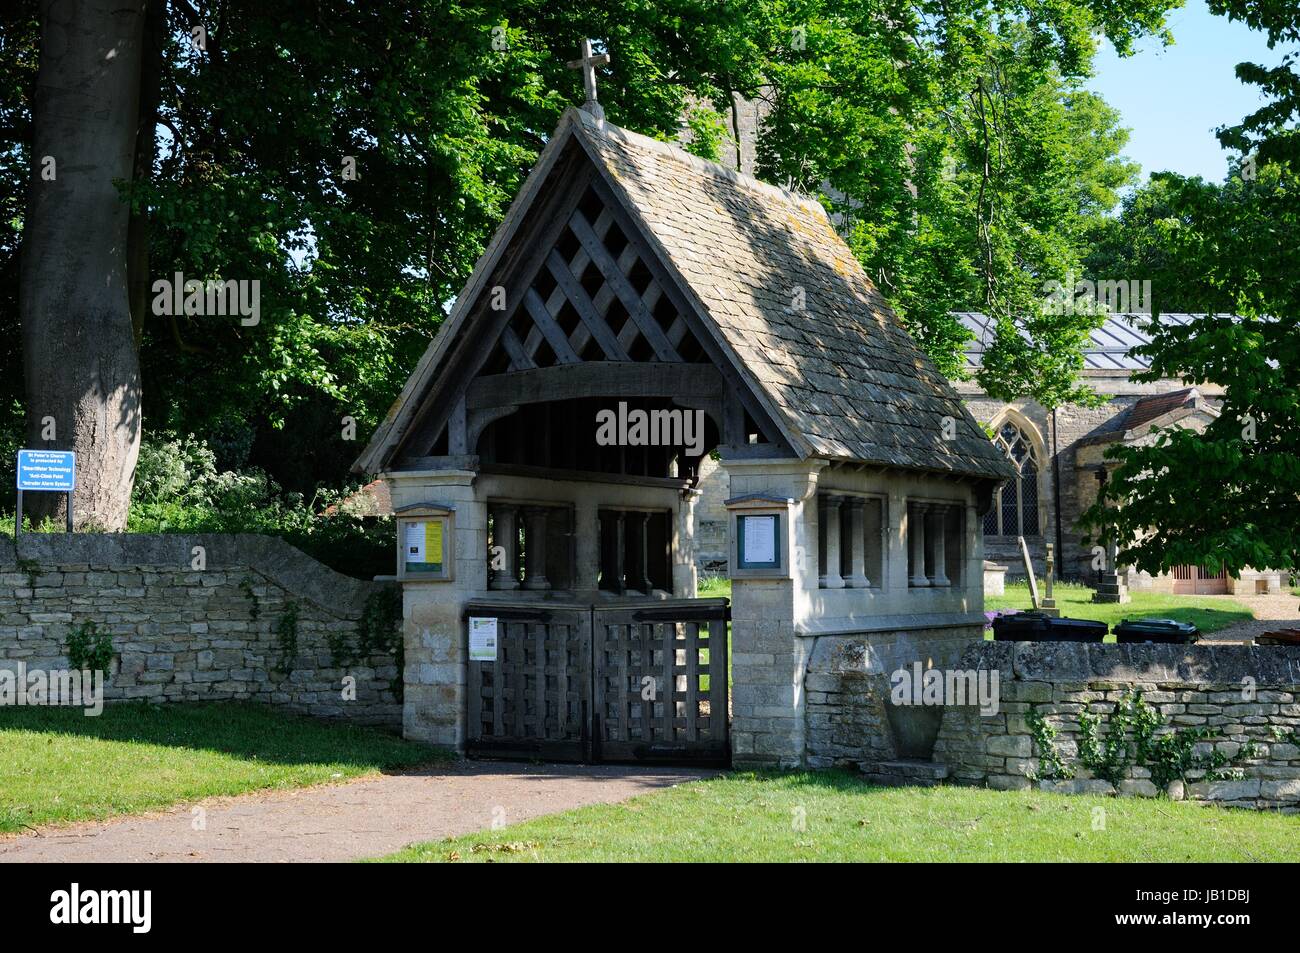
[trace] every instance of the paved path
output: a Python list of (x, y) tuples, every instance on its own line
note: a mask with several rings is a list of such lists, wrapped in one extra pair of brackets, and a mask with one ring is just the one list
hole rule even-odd
[[(206, 800), (151, 814), (54, 828), (15, 837), (0, 837), (0, 862), (273, 862), (346, 861), (390, 853), (417, 841), (432, 840), (491, 828), (495, 817), (508, 823), (591, 804), (616, 802), (715, 773), (695, 770), (638, 767), (531, 765), (466, 762), (405, 774), (384, 775), (341, 784)], [(205, 810), (206, 830), (193, 830), (195, 806)]]
[(1283, 628), (1300, 628), (1300, 601), (1285, 589), (1282, 593), (1267, 595), (1231, 595), (1207, 597), (1241, 604), (1249, 608), (1255, 616), (1254, 620), (1234, 624), (1215, 632), (1207, 634), (1203, 638), (1210, 641), (1242, 642), (1252, 640), (1259, 634)]

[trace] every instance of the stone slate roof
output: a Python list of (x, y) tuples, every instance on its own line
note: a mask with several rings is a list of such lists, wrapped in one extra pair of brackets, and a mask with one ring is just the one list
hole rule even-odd
[(1185, 388), (1173, 392), (1142, 397), (1130, 407), (1123, 421), (1125, 430), (1132, 430), (1159, 418), (1172, 411), (1189, 404), (1194, 405), (1200, 398), (1200, 392), (1194, 388)]
[[(1011, 474), (1004, 457), (976, 424), (948, 382), (918, 348), (833, 227), (820, 203), (692, 156), (676, 148), (577, 113), (583, 141), (684, 283), (738, 360), (738, 367), (769, 399), (769, 405), (794, 434), (806, 456), (1005, 479)], [(944, 417), (955, 422), (955, 440), (943, 439)]]
[[(1151, 366), (1148, 358), (1132, 353), (1133, 348), (1151, 341), (1145, 330), (1153, 315), (1136, 313), (1113, 313), (1107, 316), (1102, 326), (1090, 332), (1091, 342), (1083, 351), (1086, 370), (1142, 370)], [(974, 369), (979, 367), (987, 344), (991, 341), (993, 332), (989, 316), (978, 312), (955, 312), (955, 315), (974, 336), (965, 349), (965, 360), (968, 367)], [(1200, 315), (1185, 313), (1169, 313), (1159, 315), (1158, 321), (1168, 324), (1187, 325)]]
[(1111, 419), (1103, 428), (1079, 441), (1086, 444), (1112, 442), (1124, 439), (1139, 439), (1149, 434), (1148, 424), (1175, 414), (1163, 426), (1174, 423), (1191, 413), (1203, 412), (1216, 417), (1219, 412), (1195, 387), (1187, 387), (1170, 392), (1145, 396), (1136, 401), (1123, 413)]
[[(580, 110), (568, 110), (444, 325), (354, 469), (378, 473), (388, 465), (407, 425), (439, 373), (440, 364), (506, 245), (549, 175), (558, 155), (573, 139), (579, 143), (692, 305), (703, 325), (799, 456), (1002, 480), (1012, 477), (1010, 465), (972, 418), (955, 391), (915, 344), (837, 233), (819, 202), (692, 156), (678, 148), (600, 121)], [(956, 426), (952, 439), (944, 439), (946, 417)]]

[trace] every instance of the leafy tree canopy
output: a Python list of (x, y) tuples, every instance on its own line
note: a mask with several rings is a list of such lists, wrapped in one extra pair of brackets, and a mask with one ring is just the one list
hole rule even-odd
[[(824, 196), (865, 265), (942, 370), (957, 376), (965, 333), (948, 312), (978, 308), (996, 315), (1000, 335), (980, 376), (985, 389), (1000, 396), (1033, 395), (1048, 405), (1089, 398), (1075, 380), (1092, 315), (1045, 316), (1038, 305), (1044, 281), (1079, 270), (1090, 230), (1136, 173), (1119, 155), (1127, 137), (1114, 110), (1081, 87), (1101, 35), (1126, 52), (1140, 36), (1168, 37), (1164, 18), (1176, 0), (621, 0), (599, 5), (533, 0), (405, 0), (399, 3), (173, 0), (165, 4), (155, 91), (158, 137), (150, 169), (122, 187), (124, 199), (148, 221), (149, 278), (259, 280), (261, 312), (257, 326), (210, 317), (144, 314), (140, 345), (147, 430), (203, 434), (226, 468), (257, 462), (286, 486), (301, 489), (341, 475), (359, 447), (344, 438), (343, 416), (355, 418), (359, 442), (381, 418), (449, 306), (565, 107), (581, 101), (580, 77), (565, 67), (584, 35), (603, 39), (614, 56), (599, 91), (611, 121), (661, 138), (677, 138), (685, 115), (699, 153), (725, 156), (733, 95), (764, 100), (770, 108), (759, 142), (761, 176)], [(19, 0), (4, 13), (1, 61), (0, 268), (13, 264), (30, 160), (25, 132), (37, 34), (34, 0)], [(19, 356), (11, 352), (0, 377), (10, 387)], [(0, 321), (14, 325), (8, 292), (1, 292)]]

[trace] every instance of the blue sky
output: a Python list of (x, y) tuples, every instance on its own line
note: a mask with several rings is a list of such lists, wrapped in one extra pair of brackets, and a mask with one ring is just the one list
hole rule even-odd
[(1141, 165), (1144, 179), (1152, 172), (1167, 170), (1219, 181), (1226, 175), (1228, 154), (1221, 149), (1213, 132), (1216, 126), (1233, 124), (1263, 103), (1256, 88), (1237, 81), (1233, 69), (1238, 62), (1251, 61), (1270, 66), (1280, 63), (1284, 49), (1268, 50), (1264, 35), (1245, 26), (1210, 14), (1203, 0), (1188, 0), (1186, 6), (1169, 16), (1175, 44), (1165, 48), (1155, 41), (1145, 41), (1129, 58), (1119, 59), (1106, 41), (1095, 60), (1096, 77), (1087, 84), (1121, 112), (1123, 124), (1133, 130), (1124, 154)]

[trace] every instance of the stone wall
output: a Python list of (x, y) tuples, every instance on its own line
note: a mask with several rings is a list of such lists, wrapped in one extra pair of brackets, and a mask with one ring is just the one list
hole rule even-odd
[[(402, 712), (396, 661), (384, 654), (336, 665), (329, 640), (352, 649), (357, 645), (358, 623), (370, 597), (391, 584), (357, 580), (340, 575), (277, 538), (247, 535), (83, 535), (30, 535), (0, 544), (0, 666), (13, 670), (20, 661), (30, 669), (68, 668), (67, 643), (70, 630), (88, 621), (111, 634), (115, 657), (104, 693), (107, 700), (172, 701), (250, 700), (275, 704), (319, 716), (343, 718), (361, 723), (400, 725)], [(296, 609), (297, 654), (286, 660), (277, 627)], [(343, 700), (344, 677), (355, 677), (355, 700)], [(194, 569), (195, 546), (202, 546), (206, 568)]]
[(811, 646), (804, 686), (806, 693), (806, 764), (811, 767), (853, 766), (871, 770), (880, 763), (913, 758), (928, 760), (940, 727), (942, 709), (918, 706), (906, 708), (890, 705), (890, 675), (899, 668), (907, 669), (918, 661), (942, 667), (956, 662), (972, 641), (982, 636), (982, 627), (968, 625), (820, 637)]
[[(1117, 705), (1140, 689), (1146, 703), (1164, 719), (1159, 732), (1204, 729), (1215, 733), (1192, 748), (1198, 758), (1218, 752), (1229, 761), (1217, 771), (1238, 776), (1214, 779), (1198, 768), (1167, 787), (1170, 796), (1217, 802), (1226, 805), (1300, 812), (1300, 648), (1227, 645), (1129, 645), (981, 642), (969, 647), (958, 664), (962, 669), (998, 670), (1001, 700), (998, 714), (984, 715), (970, 707), (946, 707), (933, 759), (946, 765), (953, 782), (999, 788), (1153, 796), (1158, 793), (1150, 766), (1129, 765), (1116, 785), (1095, 776), (1078, 761), (1081, 711), (1100, 715), (1102, 738)], [(1029, 718), (1032, 710), (1059, 732), (1052, 743), (1060, 760), (1076, 774), (1072, 779), (1052, 778)]]

